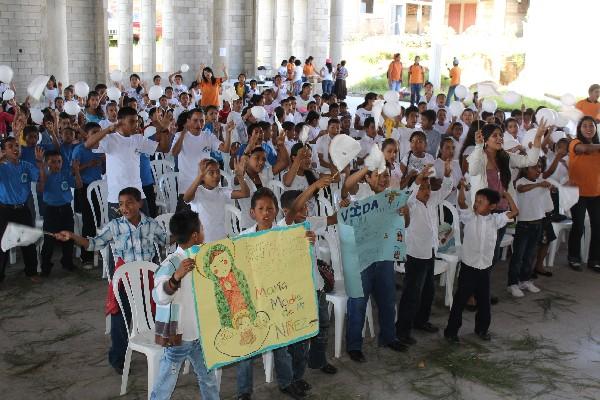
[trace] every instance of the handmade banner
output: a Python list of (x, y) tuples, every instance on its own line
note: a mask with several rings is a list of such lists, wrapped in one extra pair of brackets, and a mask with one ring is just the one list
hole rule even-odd
[(338, 232), (339, 232), (346, 292), (350, 297), (362, 297), (363, 293), (360, 273), (374, 262), (390, 260), (402, 261), (405, 257), (406, 247), (404, 240), (404, 217), (399, 214), (399, 209), (405, 205), (408, 198), (408, 192), (393, 190), (387, 190), (383, 192), (360, 201), (354, 202), (349, 206), (338, 211)]
[(202, 347), (207, 368), (218, 368), (264, 352), (300, 341), (316, 335), (319, 331), (315, 283), (313, 275), (313, 264), (312, 249), (305, 235), (307, 224), (272, 229), (209, 243), (193, 249), (187, 253), (196, 260), (196, 268), (193, 275), (193, 289)]

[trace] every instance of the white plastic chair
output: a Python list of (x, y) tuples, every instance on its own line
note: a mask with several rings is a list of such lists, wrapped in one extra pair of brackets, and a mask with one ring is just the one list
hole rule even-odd
[[(160, 179), (165, 173), (170, 172), (174, 172), (175, 167), (174, 162), (164, 159), (157, 158), (157, 159), (150, 161), (151, 170), (152, 172), (155, 184), (157, 186)], [(160, 190), (157, 190), (157, 195), (156, 204), (163, 209), (166, 205), (162, 194)]]
[(240, 222), (242, 214), (242, 211), (233, 205), (231, 204), (225, 204), (225, 221), (227, 232), (230, 237), (236, 236), (240, 234)]
[(445, 274), (440, 279), (440, 285), (446, 287), (445, 302), (446, 306), (451, 307), (453, 299), (453, 287), (457, 269), (458, 262), (460, 261), (461, 247), (461, 235), (459, 215), (457, 210), (449, 201), (444, 201), (438, 208), (439, 223), (443, 222), (444, 209), (448, 209), (452, 216), (452, 227), (454, 243), (454, 247), (443, 252), (438, 252), (437, 255), (441, 260), (436, 260), (434, 270), (434, 275)]
[(505, 233), (502, 240), (501, 239), (500, 247), (502, 250), (501, 260), (507, 260), (508, 248), (513, 246), (512, 245), (514, 240), (514, 236), (510, 234)]
[(154, 263), (143, 261), (137, 261), (122, 265), (113, 275), (112, 286), (122, 313), (123, 307), (119, 292), (119, 283), (123, 283), (131, 311), (131, 327), (124, 318), (128, 334), (128, 346), (126, 351), (120, 395), (126, 394), (132, 353), (134, 350), (147, 356), (148, 370), (148, 398), (149, 398), (156, 378), (159, 371), (159, 364), (163, 351), (162, 346), (155, 344), (154, 329), (154, 319), (151, 311), (150, 298), (151, 298), (149, 272), (155, 272), (158, 266)]
[(176, 212), (178, 191), (177, 188), (178, 177), (178, 173), (174, 172), (168, 172), (159, 178), (159, 188), (165, 202), (164, 213), (172, 213)]
[[(322, 236), (327, 244), (327, 250), (320, 244), (319, 251), (325, 259), (328, 254), (336, 278), (333, 291), (326, 294), (326, 299), (333, 307), (335, 322), (334, 356), (338, 359), (341, 355), (342, 341), (344, 327), (344, 323), (346, 315), (348, 297), (345, 290), (339, 240), (337, 231), (332, 229), (325, 232)], [(363, 337), (365, 334), (365, 329), (368, 324), (371, 337), (375, 337), (375, 333), (371, 302), (369, 298), (367, 305), (365, 324), (363, 331)]]
[[(34, 224), (37, 229), (43, 229), (43, 219), (40, 214), (39, 205), (37, 195), (37, 182), (31, 182), (31, 188), (34, 205), (35, 217), (35, 222)], [(41, 272), (41, 249), (43, 245), (44, 239), (44, 234), (36, 243), (36, 249), (38, 266), (37, 267), (38, 273)], [(16, 263), (16, 248), (13, 248), (9, 254), (9, 260), (12, 264)]]
[[(170, 234), (169, 224), (171, 217), (175, 214), (171, 213), (166, 213), (159, 215), (154, 219), (159, 223), (159, 225), (163, 228), (167, 234), (167, 242), (169, 242)], [(159, 246), (155, 242), (155, 246), (157, 250), (157, 254), (158, 254), (161, 261), (165, 259), (162, 256), (161, 250)], [(171, 253), (173, 249), (171, 245), (167, 244), (166, 248), (164, 250), (165, 255)]]
[[(108, 186), (106, 180), (97, 180), (88, 185), (86, 196), (91, 209), (94, 220), (97, 223), (96, 228), (98, 230), (102, 229), (109, 221), (108, 210)], [(110, 249), (107, 247), (99, 252), (102, 254), (103, 271), (102, 278), (108, 278), (108, 262)], [(100, 215), (96, 215), (96, 211), (93, 202), (94, 194), (99, 204)], [(94, 254), (94, 265), (96, 266), (98, 263), (97, 253)]]
[(546, 265), (550, 267), (554, 266), (556, 254), (561, 242), (567, 241), (566, 240), (568, 232), (572, 227), (572, 220), (566, 220), (559, 222), (552, 222), (552, 226), (556, 236), (556, 240), (550, 242), (548, 252), (546, 259)]

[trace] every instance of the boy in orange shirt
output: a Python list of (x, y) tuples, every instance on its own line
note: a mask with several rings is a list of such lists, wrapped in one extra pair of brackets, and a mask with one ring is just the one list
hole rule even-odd
[(598, 100), (600, 97), (600, 84), (592, 84), (588, 90), (588, 97), (576, 103), (575, 107), (581, 111), (585, 116), (589, 116), (595, 119), (596, 123), (600, 122), (600, 103)]
[(449, 76), (451, 80), (446, 101), (446, 106), (449, 106), (452, 99), (458, 100), (454, 93), (456, 88), (460, 83), (461, 75), (461, 70), (458, 66), (459, 63), (457, 58), (453, 58), (453, 68), (449, 69)]
[(411, 94), (410, 102), (411, 106), (419, 103), (420, 97), (420, 93), (424, 82), (424, 78), (425, 72), (423, 66), (419, 65), (420, 60), (420, 56), (415, 56), (414, 64), (409, 67), (408, 76), (410, 86)]

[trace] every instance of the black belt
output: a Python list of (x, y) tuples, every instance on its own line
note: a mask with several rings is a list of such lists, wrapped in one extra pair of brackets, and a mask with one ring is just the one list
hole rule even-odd
[(0, 204), (1, 209), (2, 208), (13, 209), (15, 210), (18, 209), (26, 208), (26, 204), (15, 204), (17, 205), (9, 204)]

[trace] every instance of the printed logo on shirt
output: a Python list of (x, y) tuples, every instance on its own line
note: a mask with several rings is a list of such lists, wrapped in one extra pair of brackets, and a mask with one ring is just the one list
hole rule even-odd
[(21, 182), (23, 183), (27, 183), (29, 179), (29, 176), (27, 172), (23, 172), (25, 173), (22, 173), (21, 178)]
[(61, 184), (61, 189), (62, 191), (66, 191), (69, 190), (69, 185), (67, 181), (62, 181)]

